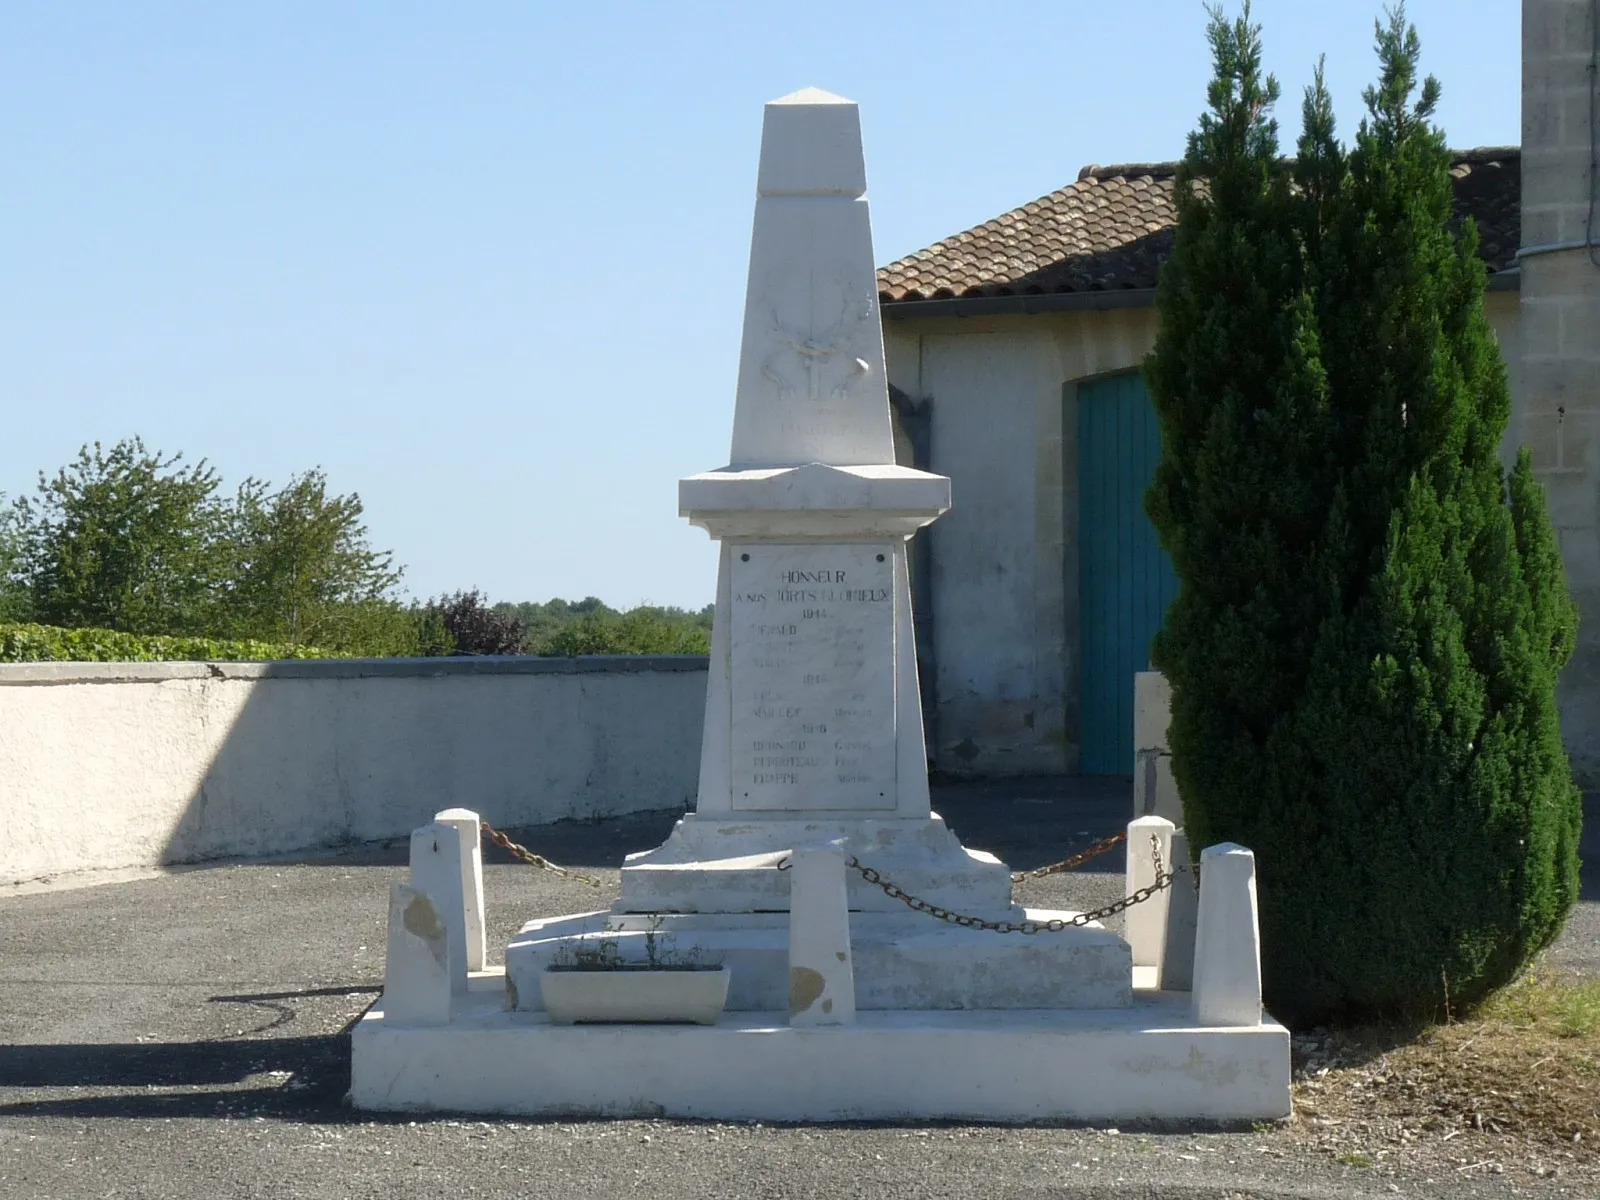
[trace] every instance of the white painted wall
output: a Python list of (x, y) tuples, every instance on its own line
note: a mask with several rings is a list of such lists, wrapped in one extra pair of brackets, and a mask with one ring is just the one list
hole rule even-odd
[(1157, 319), (1150, 308), (1014, 316), (891, 320), (884, 329), (889, 379), (915, 399), (931, 401), (933, 470), (952, 479), (952, 510), (931, 529), (933, 625), (937, 667), (934, 763), (943, 770), (982, 776), (1075, 772), (1078, 765), (1077, 469), (1075, 381), (1136, 368), (1153, 343)]
[(465, 806), (501, 827), (691, 805), (696, 787), (706, 676), (704, 658), (508, 659), (330, 660), (263, 664), (0, 664), (0, 884), (62, 874), (285, 852), (407, 834), (441, 809)]
[[(1149, 307), (989, 317), (898, 317), (885, 323), (885, 352), (890, 380), (915, 400), (929, 400), (932, 414), (932, 470), (952, 478), (952, 510), (931, 529), (933, 621), (937, 668), (934, 764), (944, 770), (981, 776), (1077, 771), (1079, 745), (1076, 382), (1137, 368), (1154, 343), (1158, 316)], [(1514, 414), (1505, 440), (1508, 464), (1522, 438), (1521, 342), (1517, 291), (1489, 292), (1485, 307), (1512, 377)]]

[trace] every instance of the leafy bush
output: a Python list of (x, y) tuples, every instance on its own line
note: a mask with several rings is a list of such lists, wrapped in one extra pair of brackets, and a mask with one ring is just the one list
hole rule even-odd
[(1574, 645), (1576, 621), (1550, 519), (1525, 451), (1508, 479), (1498, 455), (1510, 411), (1505, 370), (1483, 311), (1485, 278), (1473, 226), (1455, 227), (1449, 150), (1432, 118), (1438, 83), (1418, 84), (1418, 40), (1397, 9), (1377, 38), (1382, 70), (1352, 150), (1339, 146), (1321, 73), (1308, 93), (1297, 161), (1280, 160), (1271, 108), (1277, 84), (1261, 74), (1259, 30), (1214, 13), (1212, 98), (1177, 181), (1177, 239), (1159, 284), (1160, 337), (1145, 370), (1163, 430), (1163, 456), (1146, 504), (1181, 582), (1153, 656), (1174, 687), (1170, 742), (1192, 846), (1237, 841), (1257, 852), (1266, 1000), (1278, 1017), (1297, 1024), (1441, 1013), (1482, 1000), (1556, 936), (1577, 896), (1580, 801), (1561, 742), (1554, 687)]
[(359, 496), (330, 494), (324, 474), (317, 468), (295, 476), (277, 491), (258, 479), (246, 479), (232, 499), (219, 494), (220, 476), (203, 461), (185, 465), (182, 455), (163, 455), (134, 436), (105, 449), (97, 442), (52, 477), (41, 475), (37, 492), (0, 508), (0, 620), (37, 620), (58, 626), (254, 640), (276, 644), (307, 644), (368, 655), (415, 653), (416, 636), (407, 609), (391, 595), (402, 574), (389, 553), (369, 548)]
[(20, 558), (19, 569), (31, 592), (33, 615), (52, 624), (141, 631), (198, 632), (206, 629), (226, 577), (224, 561), (217, 551), (225, 519), (225, 506), (216, 495), (221, 478), (204, 461), (188, 466), (181, 456), (149, 451), (136, 436), (105, 449), (98, 443), (83, 447), (75, 460), (49, 478), (41, 473), (36, 496), (18, 498), (10, 514)]
[(452, 655), (519, 655), (525, 653), (526, 631), (521, 621), (504, 606), (489, 606), (481, 592), (474, 588), (429, 601), (424, 620), (435, 619), (444, 637), (424, 640), (423, 653), (429, 656)]
[(35, 624), (0, 624), (0, 662), (145, 662), (180, 661), (270, 661), (289, 659), (335, 658), (347, 656), (303, 646), (288, 646), (252, 641), (233, 641), (181, 636), (138, 635), (103, 629), (58, 627)]
[(403, 573), (389, 552), (370, 549), (360, 496), (330, 494), (325, 474), (318, 468), (294, 476), (276, 492), (263, 481), (247, 478), (226, 510), (226, 533), (217, 550), (229, 581), (216, 632), (286, 643), (308, 642), (367, 654), (402, 653), (403, 607), (390, 598)]

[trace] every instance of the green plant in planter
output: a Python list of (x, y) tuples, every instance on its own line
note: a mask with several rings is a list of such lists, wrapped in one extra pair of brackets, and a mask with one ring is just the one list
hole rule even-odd
[(557, 971), (601, 972), (694, 971), (717, 970), (722, 966), (721, 962), (704, 960), (701, 946), (682, 951), (675, 947), (672, 934), (660, 932), (663, 919), (660, 914), (650, 914), (644, 938), (645, 958), (642, 962), (622, 958), (619, 940), (615, 937), (563, 943), (547, 969)]

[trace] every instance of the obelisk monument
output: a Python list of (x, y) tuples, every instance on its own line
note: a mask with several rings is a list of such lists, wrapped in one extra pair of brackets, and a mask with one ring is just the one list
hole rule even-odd
[[(754, 864), (729, 862), (823, 838), (872, 845), (877, 859), (901, 866), (905, 876), (990, 911), (1010, 906), (1008, 876), (993, 857), (965, 851), (930, 810), (910, 603), (907, 538), (949, 509), (951, 484), (945, 477), (895, 464), (858, 107), (852, 101), (808, 88), (766, 105), (729, 464), (680, 482), (680, 512), (722, 543), (697, 807), (662, 849), (632, 858), (624, 871), (621, 911), (735, 911), (779, 901), (782, 881), (751, 874)], [(685, 869), (698, 859), (718, 862), (703, 873)]]

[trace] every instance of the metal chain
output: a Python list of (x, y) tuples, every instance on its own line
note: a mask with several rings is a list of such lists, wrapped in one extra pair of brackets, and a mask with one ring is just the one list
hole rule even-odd
[(1111, 904), (1067, 918), (1053, 918), (1046, 921), (1024, 920), (1019, 922), (992, 920), (954, 912), (911, 895), (853, 856), (846, 860), (846, 866), (858, 871), (866, 882), (878, 887), (890, 898), (900, 900), (913, 910), (962, 927), (1005, 933), (1036, 934), (1042, 932), (1059, 932), (1067, 928), (1080, 927), (1122, 912), (1149, 899), (1172, 884), (1177, 874), (1165, 870), (1157, 836), (1151, 835), (1151, 842), (1155, 876), (1154, 882)]
[(1010, 881), (1014, 884), (1024, 882), (1028, 880), (1074, 870), (1096, 857), (1110, 851), (1126, 841), (1126, 832), (1119, 832), (1079, 853), (1057, 862), (1028, 871), (1012, 873)]
[(599, 879), (555, 864), (511, 839), (504, 833), (496, 829), (486, 821), (480, 821), (481, 832), (494, 843), (525, 863), (594, 887), (602, 886)]

